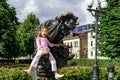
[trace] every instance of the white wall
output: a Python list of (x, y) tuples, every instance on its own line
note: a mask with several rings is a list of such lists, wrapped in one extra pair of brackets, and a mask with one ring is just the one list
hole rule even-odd
[(91, 59), (95, 59), (95, 38), (92, 37), (95, 36), (95, 33), (91, 32), (93, 33), (89, 32), (88, 33), (88, 58)]
[(62, 41), (64, 42), (64, 44), (68, 45), (68, 43), (70, 47), (72, 42), (72, 48), (68, 49), (71, 51), (69, 52), (73, 52), (71, 53), (76, 55), (73, 57), (78, 59), (79, 57), (80, 59), (80, 39), (79, 38), (75, 39), (71, 39)]

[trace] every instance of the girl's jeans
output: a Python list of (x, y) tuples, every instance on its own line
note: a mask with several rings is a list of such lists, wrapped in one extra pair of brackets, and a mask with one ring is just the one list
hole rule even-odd
[[(35, 67), (36, 68), (38, 64), (39, 60), (43, 54), (44, 53), (40, 50), (38, 50), (35, 56), (32, 61), (31, 66)], [(51, 65), (52, 71), (57, 71), (56, 61), (55, 60), (52, 54), (49, 52), (50, 55), (49, 58)]]

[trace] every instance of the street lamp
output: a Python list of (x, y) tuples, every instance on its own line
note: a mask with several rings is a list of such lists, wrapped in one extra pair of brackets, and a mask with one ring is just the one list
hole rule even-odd
[[(95, 8), (97, 9), (92, 9), (92, 8), (94, 1), (95, 0), (89, 0), (87, 1), (88, 9), (87, 9), (92, 15), (93, 16), (94, 16), (96, 21), (95, 24), (95, 61), (93, 65), (93, 71), (92, 80), (99, 80), (99, 68), (97, 62), (97, 42), (98, 36), (97, 38), (98, 34), (98, 20), (100, 16), (100, 13), (104, 13), (106, 8), (107, 8), (107, 4), (106, 0), (98, 0), (98, 5), (100, 6)], [(102, 9), (99, 9), (100, 8)]]

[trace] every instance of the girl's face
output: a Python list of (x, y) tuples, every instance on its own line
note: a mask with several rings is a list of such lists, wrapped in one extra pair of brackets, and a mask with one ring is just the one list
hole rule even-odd
[(48, 33), (48, 30), (45, 28), (44, 28), (41, 33), (42, 38), (43, 37), (46, 37)]

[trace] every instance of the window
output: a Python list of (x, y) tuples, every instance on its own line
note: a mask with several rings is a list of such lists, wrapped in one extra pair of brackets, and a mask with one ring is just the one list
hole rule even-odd
[(93, 56), (93, 52), (91, 50), (91, 56)]
[(69, 46), (69, 42), (67, 42), (67, 46)]
[(63, 44), (66, 45), (66, 43)]
[(93, 36), (93, 32), (91, 30), (91, 36)]
[(74, 44), (75, 47), (78, 47), (78, 41), (75, 41)]
[(74, 47), (73, 46), (71, 41), (70, 44), (70, 48)]
[(93, 41), (91, 41), (91, 46), (93, 46)]

